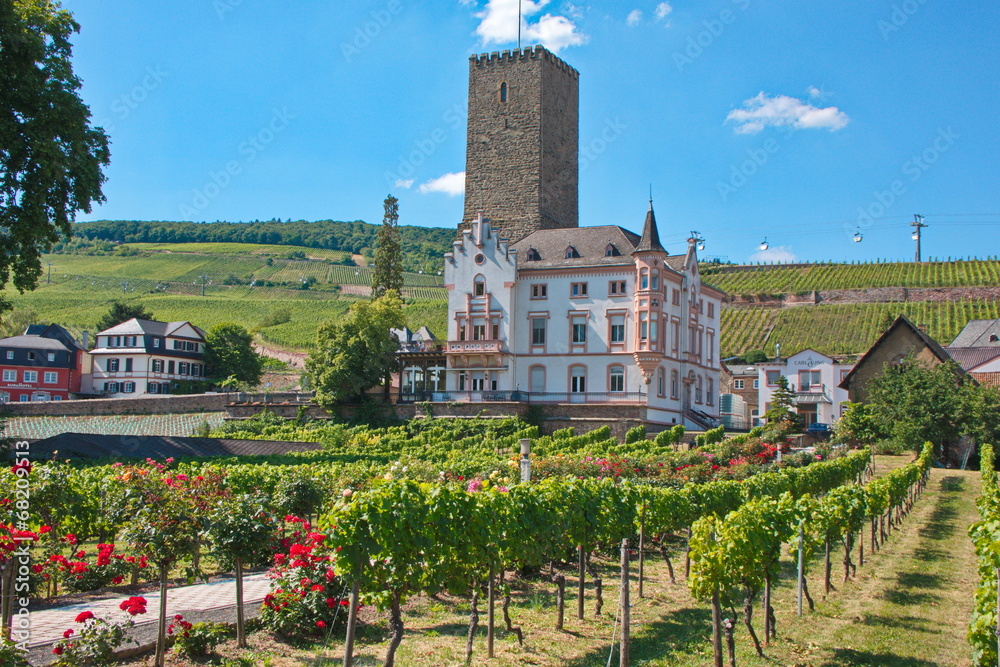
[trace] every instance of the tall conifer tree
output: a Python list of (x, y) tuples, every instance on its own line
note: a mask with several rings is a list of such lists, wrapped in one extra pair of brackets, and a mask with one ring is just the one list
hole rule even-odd
[(377, 246), (375, 256), (375, 267), (372, 282), (372, 298), (377, 299), (392, 289), (400, 294), (403, 284), (401, 246), (398, 229), (398, 200), (390, 194), (384, 201), (384, 216), (383, 223), (377, 234)]

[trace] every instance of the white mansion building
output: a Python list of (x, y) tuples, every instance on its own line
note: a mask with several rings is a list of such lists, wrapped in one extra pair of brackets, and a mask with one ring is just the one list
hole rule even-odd
[(445, 285), (449, 293), (446, 390), (453, 398), (475, 401), (516, 400), (538, 403), (632, 403), (646, 406), (646, 421), (657, 424), (681, 424), (700, 429), (718, 418), (719, 320), (722, 293), (700, 283), (695, 240), (690, 238), (685, 255), (669, 255), (661, 245), (651, 204), (641, 236), (617, 226), (607, 226), (535, 231), (512, 245), (502, 238), (481, 215), (446, 256)]

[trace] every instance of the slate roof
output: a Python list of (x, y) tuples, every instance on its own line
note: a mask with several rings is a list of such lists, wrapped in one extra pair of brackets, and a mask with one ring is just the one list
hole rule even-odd
[(949, 347), (945, 349), (949, 354), (964, 370), (969, 371), (994, 359), (1000, 356), (1000, 347), (965, 347), (961, 348)]
[(0, 339), (0, 347), (5, 347), (27, 349), (40, 349), (66, 351), (73, 351), (59, 340), (32, 335), (20, 335), (7, 338)]
[(58, 450), (60, 457), (77, 458), (149, 458), (266, 455), (272, 455), (300, 451), (310, 451), (322, 449), (321, 443), (222, 439), (191, 437), (141, 436), (64, 433), (31, 443), (30, 452), (33, 459), (48, 459)]
[(635, 252), (654, 251), (666, 252), (660, 242), (652, 204), (652, 200), (645, 219), (642, 236), (639, 243), (635, 248)]
[[(512, 245), (511, 248), (517, 250), (518, 270), (580, 267), (611, 266), (634, 267), (634, 261), (631, 256), (641, 241), (642, 237), (617, 225), (536, 231)], [(668, 267), (679, 273), (683, 271), (686, 255), (669, 256), (664, 260)], [(536, 260), (528, 260), (529, 249), (534, 249), (540, 257)], [(617, 253), (607, 257), (608, 244), (614, 245)], [(575, 251), (571, 257), (566, 257), (569, 247)]]
[(56, 324), (45, 325), (39, 324), (33, 324), (27, 326), (23, 334), (6, 338), (0, 340), (0, 346), (24, 349), (42, 349), (68, 351), (73, 351), (84, 348), (68, 331)]
[(205, 338), (205, 332), (187, 321), (171, 322), (162, 322), (134, 318), (98, 333), (97, 335), (138, 335), (147, 334), (159, 336), (169, 336), (178, 329), (187, 324), (197, 331), (201, 337)]
[[(951, 343), (950, 348), (995, 347), (1000, 348), (1000, 319), (995, 320), (970, 320), (958, 335)], [(990, 336), (995, 336), (998, 340), (990, 340)]]

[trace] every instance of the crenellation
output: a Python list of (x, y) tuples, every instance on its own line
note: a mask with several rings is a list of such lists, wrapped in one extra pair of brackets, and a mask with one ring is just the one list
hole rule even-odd
[[(465, 209), (461, 226), (471, 224), (479, 210), (484, 210), (502, 235), (514, 242), (538, 229), (573, 228), (578, 226), (578, 173), (579, 169), (578, 130), (578, 73), (543, 47), (537, 46), (470, 57), (468, 136), (467, 141)], [(500, 93), (506, 83), (506, 98)]]

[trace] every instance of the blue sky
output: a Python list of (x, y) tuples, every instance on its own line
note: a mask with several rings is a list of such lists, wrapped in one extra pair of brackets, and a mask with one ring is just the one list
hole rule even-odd
[[(523, 0), (523, 44), (544, 43), (580, 71), (581, 145), (580, 211), (582, 225), (616, 224), (639, 231), (652, 187), (661, 234), (670, 251), (679, 251), (692, 229), (706, 237), (705, 255), (724, 256), (733, 261), (912, 259), (912, 214), (925, 214), (923, 255), (939, 257), (1000, 254), (1000, 136), (997, 125), (1000, 96), (1000, 4), (933, 0), (844, 0), (824, 3), (783, 0), (678, 0), (666, 2)], [(400, 224), (456, 227), (462, 214), (468, 56), (515, 46), (518, 0), (294, 0), (180, 0), (138, 3), (131, 0), (63, 0), (83, 28), (75, 39), (74, 62), (96, 122), (104, 124), (113, 141), (105, 204), (79, 219), (201, 220), (326, 219), (380, 221), (386, 193), (400, 197)], [(859, 227), (864, 241), (850, 240)]]

